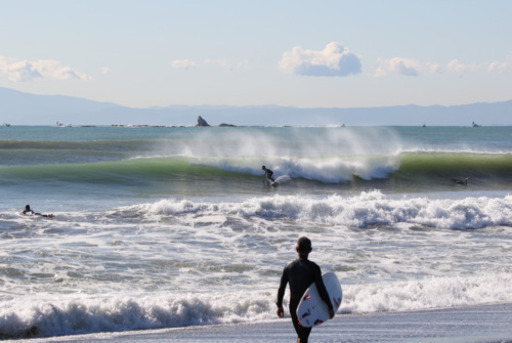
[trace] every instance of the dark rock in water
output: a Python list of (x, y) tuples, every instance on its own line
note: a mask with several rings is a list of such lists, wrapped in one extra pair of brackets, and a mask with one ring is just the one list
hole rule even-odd
[[(200, 116), (199, 116), (197, 120), (196, 128), (197, 127), (210, 127), (210, 126), (206, 120)], [(223, 123), (218, 126), (220, 127), (237, 127), (235, 126), (236, 125)]]
[(200, 115), (197, 120), (196, 128), (197, 127), (210, 127), (210, 125), (206, 122), (208, 121), (204, 120)]

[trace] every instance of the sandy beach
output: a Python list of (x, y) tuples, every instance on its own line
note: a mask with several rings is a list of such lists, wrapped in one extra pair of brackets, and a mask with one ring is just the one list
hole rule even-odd
[[(310, 342), (406, 342), (469, 343), (512, 342), (512, 304), (494, 304), (489, 305), (410, 312), (388, 313), (361, 315), (338, 314), (335, 318), (314, 329), (310, 337)], [(183, 328), (95, 334), (25, 340), (20, 342), (187, 342), (295, 342), (295, 335), (289, 318), (281, 320), (263, 323), (236, 325), (219, 325), (197, 326)]]

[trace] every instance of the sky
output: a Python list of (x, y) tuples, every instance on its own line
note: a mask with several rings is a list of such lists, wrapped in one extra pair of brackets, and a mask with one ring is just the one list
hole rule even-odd
[(512, 0), (351, 0), (292, 0), (189, 0), (185, 1), (163, 0), (0, 0), (0, 86), (33, 94), (66, 95), (139, 108), (179, 105), (275, 105), (307, 108), (324, 107), (348, 108), (405, 105), (452, 105), (512, 100)]

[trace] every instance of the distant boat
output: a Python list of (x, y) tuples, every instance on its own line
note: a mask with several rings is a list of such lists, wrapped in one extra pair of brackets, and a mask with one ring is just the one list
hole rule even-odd
[(472, 123), (472, 127), (480, 127), (482, 126), (478, 124), (473, 121)]
[(58, 127), (72, 127), (72, 125), (70, 124), (66, 124), (60, 123), (58, 120), (56, 123), (57, 128)]
[(3, 126), (6, 127), (10, 127), (11, 125), (7, 123), (3, 123)]

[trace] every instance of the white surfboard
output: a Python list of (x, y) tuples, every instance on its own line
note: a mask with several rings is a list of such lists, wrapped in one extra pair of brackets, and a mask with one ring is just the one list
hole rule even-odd
[[(315, 283), (313, 283), (305, 292), (297, 308), (296, 314), (302, 327), (313, 327), (320, 324), (329, 319), (328, 307), (322, 299), (319, 294)], [(341, 286), (336, 276), (333, 272), (328, 272), (323, 275), (322, 278), (332, 304), (335, 314), (341, 304), (342, 296), (342, 291)]]
[(276, 181), (274, 181), (270, 180), (272, 179), (266, 178), (268, 183), (272, 186), (278, 186), (278, 182)]

